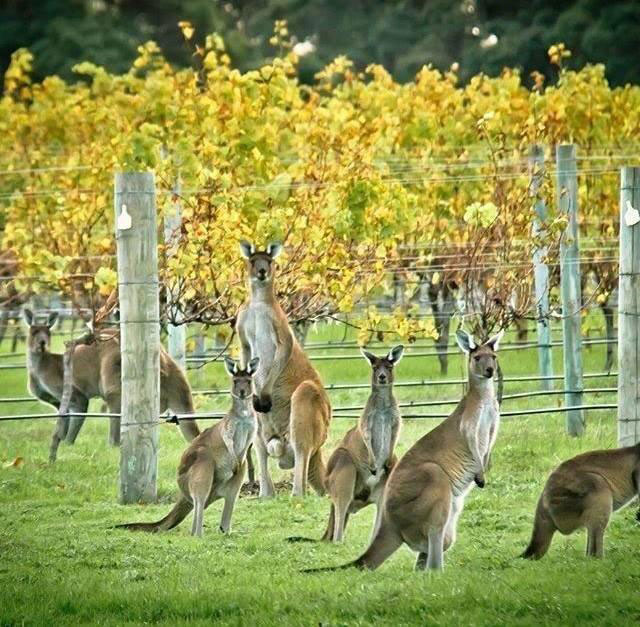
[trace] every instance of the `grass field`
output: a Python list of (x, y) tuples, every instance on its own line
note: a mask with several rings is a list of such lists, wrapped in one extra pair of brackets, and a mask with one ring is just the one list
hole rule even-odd
[[(75, 446), (61, 446), (56, 465), (46, 463), (53, 420), (0, 423), (0, 625), (104, 624), (355, 625), (640, 624), (640, 527), (634, 520), (636, 506), (613, 518), (605, 539), (606, 555), (603, 562), (584, 558), (585, 535), (557, 536), (546, 559), (533, 563), (516, 558), (528, 542), (536, 499), (550, 470), (562, 460), (588, 449), (615, 446), (615, 410), (587, 413), (587, 435), (579, 440), (564, 436), (564, 414), (542, 415), (503, 421), (485, 490), (473, 490), (460, 521), (458, 542), (447, 554), (444, 573), (432, 575), (413, 572), (414, 555), (403, 547), (376, 572), (345, 571), (314, 575), (299, 575), (299, 569), (313, 565), (338, 564), (358, 556), (367, 543), (374, 510), (368, 508), (351, 519), (343, 546), (293, 545), (284, 541), (288, 535), (321, 535), (328, 511), (328, 499), (315, 496), (293, 501), (287, 492), (268, 502), (242, 496), (234, 513), (232, 533), (225, 537), (217, 532), (222, 503), (215, 503), (205, 514), (205, 536), (201, 540), (190, 537), (190, 518), (173, 532), (157, 535), (135, 534), (111, 528), (119, 522), (157, 519), (169, 511), (175, 494), (175, 468), (184, 444), (173, 425), (160, 427), (159, 504), (151, 506), (122, 506), (116, 503), (119, 451), (106, 446), (107, 422), (89, 419)], [(368, 381), (368, 366), (361, 360), (318, 362), (326, 382)], [(397, 380), (440, 379), (435, 358), (405, 358), (398, 367)], [(536, 351), (504, 351), (501, 363), (506, 376), (536, 373)], [(459, 398), (460, 386), (398, 389), (402, 401)], [(0, 371), (0, 397), (25, 396), (25, 373), (21, 370)], [(190, 374), (194, 388), (226, 387), (228, 380), (217, 364)], [(432, 420), (406, 421), (400, 440), (400, 453), (436, 423)], [(535, 397), (504, 403), (504, 408), (556, 406), (562, 397)], [(366, 390), (332, 392), (334, 406), (360, 404), (366, 396)], [(604, 347), (584, 351), (586, 372), (601, 370)], [(0, 405), (1, 414), (48, 411), (37, 403)], [(354, 421), (335, 419), (327, 451)], [(199, 408), (225, 407), (226, 398), (200, 398)], [(536, 383), (506, 384), (506, 394), (537, 389)], [(309, 342), (343, 333), (335, 326), (310, 336)], [(452, 357), (449, 378), (461, 378), (462, 361)], [(615, 379), (588, 379), (589, 387), (615, 386)], [(587, 402), (613, 402), (615, 394), (586, 397)], [(424, 413), (452, 410), (448, 406), (427, 408)], [(555, 350), (556, 372), (560, 372), (561, 350)], [(277, 479), (288, 479), (288, 473), (275, 472)], [(20, 456), (23, 464), (10, 464)]]

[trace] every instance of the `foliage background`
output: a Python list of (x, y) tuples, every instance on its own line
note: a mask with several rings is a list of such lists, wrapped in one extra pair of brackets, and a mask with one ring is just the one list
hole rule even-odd
[[(35, 76), (38, 80), (54, 73), (71, 79), (73, 65), (86, 59), (115, 72), (125, 72), (136, 56), (137, 46), (150, 39), (157, 41), (171, 62), (181, 67), (191, 64), (191, 54), (173, 28), (178, 20), (191, 20), (199, 33), (219, 32), (227, 42), (233, 65), (243, 71), (261, 66), (273, 55), (268, 41), (274, 20), (288, 19), (292, 33), (301, 41), (309, 39), (317, 45), (316, 52), (305, 59), (300, 71), (304, 82), (313, 82), (313, 75), (335, 57), (343, 54), (354, 60), (359, 70), (371, 63), (383, 64), (399, 82), (409, 81), (422, 66), (430, 63), (443, 72), (455, 62), (460, 63), (460, 77), (466, 82), (479, 71), (497, 77), (504, 66), (520, 68), (525, 78), (535, 69), (552, 78), (553, 70), (546, 60), (545, 50), (556, 41), (564, 41), (574, 53), (575, 67), (597, 62), (607, 65), (607, 77), (613, 85), (640, 82), (640, 69), (636, 62), (640, 4), (626, 0), (575, 0), (563, 2), (548, 0), (358, 0), (178, 0), (5, 0), (0, 7), (0, 74), (8, 65), (11, 54), (19, 47), (29, 47), (36, 55)], [(484, 48), (481, 43), (494, 33), (499, 39), (495, 46)]]

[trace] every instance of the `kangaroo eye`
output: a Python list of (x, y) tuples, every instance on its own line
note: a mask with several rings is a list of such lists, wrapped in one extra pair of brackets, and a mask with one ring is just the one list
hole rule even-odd
[(480, 360), (480, 356), (475, 356), (474, 358), (476, 362), (479, 362)]

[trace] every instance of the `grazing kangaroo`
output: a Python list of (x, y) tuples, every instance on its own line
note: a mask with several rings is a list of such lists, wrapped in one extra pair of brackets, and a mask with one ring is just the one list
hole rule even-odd
[(251, 357), (260, 357), (260, 363), (255, 379), (254, 407), (258, 413), (258, 430), (254, 443), (260, 471), (260, 494), (262, 498), (272, 497), (275, 492), (268, 468), (268, 456), (277, 457), (281, 469), (294, 468), (293, 496), (305, 496), (307, 479), (319, 495), (324, 493), (325, 468), (322, 458), (321, 448), (326, 439), (331, 416), (330, 402), (319, 376), (292, 333), (285, 314), (276, 298), (274, 275), (274, 261), (283, 248), (278, 244), (270, 244), (266, 251), (256, 251), (255, 247), (246, 242), (241, 242), (240, 247), (246, 261), (250, 294), (250, 300), (239, 310), (236, 326), (241, 345), (244, 363), (248, 363)]
[(170, 530), (176, 526), (195, 508), (191, 535), (202, 537), (204, 510), (213, 502), (221, 498), (225, 500), (219, 530), (228, 534), (233, 511), (246, 471), (246, 452), (256, 432), (256, 419), (252, 404), (252, 379), (258, 367), (259, 358), (252, 359), (245, 370), (240, 369), (238, 363), (225, 356), (225, 366), (232, 379), (231, 393), (233, 405), (224, 418), (214, 426), (206, 429), (190, 444), (183, 454), (179, 465), (177, 482), (182, 495), (172, 510), (162, 520), (152, 523), (133, 523), (121, 524), (116, 527), (137, 531), (156, 532)]
[[(64, 416), (59, 417), (52, 437), (50, 449), (50, 462), (56, 461), (58, 444), (65, 439), (69, 443), (74, 443), (86, 417), (81, 414), (86, 413), (90, 398), (101, 398), (107, 403), (110, 413), (121, 413), (121, 370), (119, 332), (114, 328), (95, 333), (96, 341), (90, 344), (76, 346), (73, 355), (73, 385), (69, 411), (69, 415), (78, 414), (71, 418)], [(57, 319), (57, 313), (50, 313), (46, 319), (38, 321), (29, 309), (23, 309), (23, 317), (29, 328), (27, 346), (28, 388), (33, 396), (59, 409), (63, 391), (63, 355), (50, 352), (51, 330)], [(175, 413), (192, 414), (194, 409), (190, 387), (185, 375), (165, 350), (161, 348), (160, 363), (161, 411), (171, 408)], [(200, 432), (195, 420), (180, 420), (179, 425), (186, 440), (190, 441)], [(110, 429), (109, 440), (112, 445), (118, 445), (120, 441), (120, 417), (110, 418)]]
[[(484, 474), (499, 426), (499, 411), (494, 389), (493, 376), (497, 366), (496, 352), (502, 333), (491, 338), (483, 345), (477, 346), (471, 336), (460, 329), (457, 333), (458, 343), (463, 351), (468, 353), (469, 389), (452, 414), (413, 445), (394, 467), (388, 480), (383, 499), (383, 507), (379, 525), (367, 550), (353, 562), (336, 568), (356, 567), (362, 569), (376, 569), (404, 543), (418, 553), (416, 570), (440, 570), (443, 566), (443, 553), (455, 543), (457, 522), (463, 508), (465, 498), (475, 483), (484, 486)], [(304, 571), (334, 570), (336, 567)]]
[(538, 502), (531, 541), (521, 557), (538, 560), (546, 554), (556, 530), (567, 536), (583, 526), (587, 529), (586, 555), (601, 558), (604, 554), (603, 539), (611, 514), (629, 504), (636, 496), (640, 497), (640, 442), (633, 446), (609, 450), (590, 451), (565, 461), (552, 472), (548, 479)]
[[(382, 509), (381, 505), (382, 495), (390, 472), (396, 461), (394, 450), (401, 424), (401, 418), (398, 406), (393, 394), (394, 367), (402, 357), (404, 346), (397, 346), (381, 359), (369, 352), (362, 350), (372, 369), (371, 392), (358, 424), (347, 432), (328, 460), (325, 484), (332, 501), (327, 527), (321, 540), (336, 542), (342, 541), (349, 515), (371, 504), (376, 504), (376, 515), (375, 532)], [(292, 537), (288, 541), (313, 541), (308, 538)]]

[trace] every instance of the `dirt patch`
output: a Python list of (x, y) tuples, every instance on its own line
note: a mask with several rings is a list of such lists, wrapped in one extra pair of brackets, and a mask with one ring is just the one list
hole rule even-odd
[[(248, 481), (242, 485), (240, 494), (243, 496), (259, 496), (259, 481)], [(292, 486), (292, 482), (287, 481), (274, 482), (276, 494), (283, 494), (290, 493)]]

